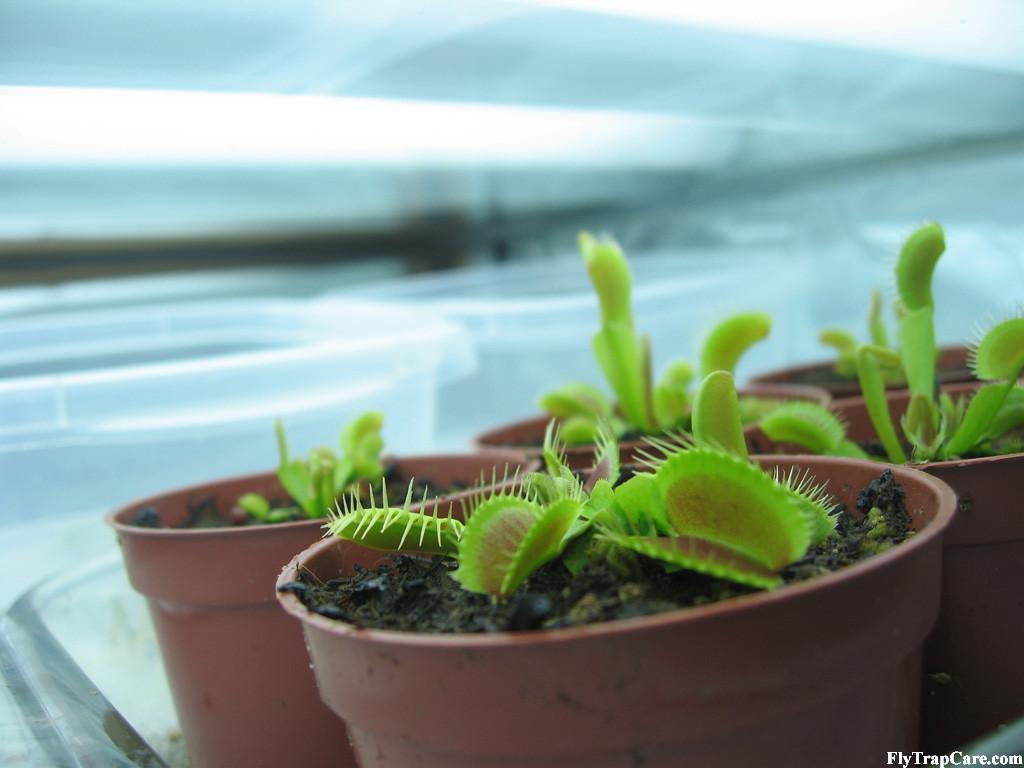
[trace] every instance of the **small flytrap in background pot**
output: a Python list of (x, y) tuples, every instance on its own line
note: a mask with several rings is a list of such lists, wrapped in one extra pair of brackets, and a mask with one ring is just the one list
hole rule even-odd
[(354, 764), (344, 733), (336, 732), (333, 719), (318, 697), (299, 631), (274, 603), (273, 582), (285, 562), (322, 536), (325, 516), (342, 492), (368, 493), (367, 481), (378, 482), (386, 475), (400, 485), (418, 477), (425, 503), (435, 498), (457, 498), (483, 479), (528, 469), (522, 456), (500, 452), (379, 459), (381, 416), (369, 412), (351, 423), (342, 433), (342, 454), (317, 447), (306, 460), (290, 457), (282, 428), (278, 427), (279, 472), (236, 478), (185, 488), (134, 502), (107, 517), (116, 531), (131, 585), (146, 597), (190, 759), (196, 768), (229, 768), (235, 766), (342, 766)]
[[(585, 232), (580, 237), (580, 250), (599, 303), (600, 325), (592, 340), (593, 355), (616, 399), (613, 403), (600, 388), (585, 382), (568, 383), (542, 396), (539, 403), (546, 415), (494, 428), (477, 436), (476, 441), (480, 447), (513, 447), (538, 456), (546, 424), (550, 417), (559, 419), (570, 467), (586, 467), (600, 423), (608, 423), (620, 441), (622, 462), (629, 463), (643, 445), (641, 437), (689, 427), (695, 369), (685, 360), (675, 360), (654, 380), (651, 337), (639, 333), (635, 326), (631, 268), (621, 248), (610, 238), (597, 238)], [(712, 328), (703, 343), (700, 355), (700, 378), (720, 369), (732, 373), (747, 350), (770, 335), (772, 317), (760, 312), (745, 312), (727, 317)], [(826, 391), (812, 387), (789, 387), (758, 383), (740, 390), (741, 417), (748, 424), (782, 400), (804, 400), (827, 404), (830, 398)]]
[[(648, 766), (827, 765), (854, 768), (876, 764), (885, 751), (917, 748), (922, 643), (937, 616), (942, 536), (955, 511), (955, 498), (945, 483), (915, 470), (841, 458), (746, 457), (732, 377), (720, 371), (704, 381), (695, 404), (695, 444), (682, 437), (650, 443), (646, 469), (616, 486), (618, 450), (611, 439), (601, 439), (593, 475), (583, 483), (565, 463), (550, 433), (544, 449), (547, 472), (530, 474), (512, 489), (471, 502), (464, 523), (399, 508), (373, 513), (354, 500), (330, 524), (339, 538), (315, 544), (293, 560), (278, 581), (279, 601), (303, 625), (319, 689), (330, 708), (345, 721), (363, 768), (595, 767), (640, 764)], [(397, 585), (421, 572), (401, 614), (380, 614), (365, 607), (363, 580)], [(451, 560), (407, 558), (380, 567), (381, 550), (447, 556)], [(668, 583), (675, 603), (657, 586)], [(416, 631), (422, 616), (432, 631)]]

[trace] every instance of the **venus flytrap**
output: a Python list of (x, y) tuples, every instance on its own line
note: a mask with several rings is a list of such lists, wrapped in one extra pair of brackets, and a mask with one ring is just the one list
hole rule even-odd
[[(901, 306), (899, 358), (906, 376), (910, 399), (900, 423), (903, 436), (911, 447), (915, 461), (949, 460), (979, 450), (1015, 427), (1020, 396), (1011, 396), (1024, 369), (1024, 317), (1012, 318), (993, 327), (972, 349), (969, 362), (979, 380), (989, 382), (977, 390), (969, 400), (936, 397), (935, 377), (937, 353), (931, 283), (934, 268), (945, 247), (944, 236), (938, 224), (930, 223), (913, 233), (903, 247), (896, 269), (896, 280)], [(889, 413), (882, 370), (884, 364), (891, 363), (894, 352), (880, 347), (865, 344), (858, 352), (858, 377), (868, 413), (889, 459), (897, 463), (905, 463), (908, 457)]]
[[(591, 442), (598, 433), (600, 421), (609, 422), (617, 435), (630, 429), (646, 435), (687, 425), (692, 401), (690, 387), (694, 372), (688, 362), (672, 362), (655, 383), (652, 372), (652, 357), (649, 338), (636, 332), (632, 308), (632, 280), (627, 259), (619, 246), (610, 238), (581, 233), (579, 241), (581, 253), (600, 303), (601, 327), (592, 340), (593, 353), (615, 396), (621, 419), (615, 414), (612, 405), (597, 388), (586, 384), (570, 384), (542, 397), (539, 404), (548, 414), (563, 421), (563, 436), (568, 444)], [(726, 318), (710, 332), (701, 350), (701, 376), (716, 370), (732, 371), (747, 348), (769, 335), (771, 318), (763, 313), (743, 313)]]
[(383, 477), (384, 469), (379, 457), (384, 444), (380, 433), (384, 416), (377, 412), (367, 412), (356, 418), (343, 429), (340, 439), (340, 455), (325, 446), (314, 448), (306, 459), (291, 458), (282, 422), (278, 420), (275, 424), (275, 433), (279, 456), (278, 478), (283, 488), (295, 502), (295, 506), (274, 508), (266, 498), (258, 494), (246, 493), (238, 499), (239, 506), (251, 517), (259, 522), (268, 523), (282, 522), (302, 517), (313, 519), (325, 517), (338, 499), (354, 485), (362, 481), (375, 481)]

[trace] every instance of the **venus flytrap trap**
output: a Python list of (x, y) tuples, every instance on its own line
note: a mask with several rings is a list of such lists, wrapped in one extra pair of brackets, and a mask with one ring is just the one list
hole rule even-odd
[(847, 438), (847, 427), (841, 418), (827, 408), (817, 403), (794, 401), (777, 406), (759, 421), (758, 425), (767, 437), (776, 443), (792, 444), (805, 448), (812, 454), (838, 456), (853, 458), (868, 458), (866, 452)]
[(253, 519), (262, 523), (274, 523), (304, 518), (313, 519), (325, 517), (339, 498), (354, 485), (364, 481), (373, 482), (383, 477), (384, 468), (381, 462), (383, 413), (367, 412), (356, 418), (343, 429), (340, 439), (340, 455), (325, 446), (315, 447), (305, 459), (291, 457), (283, 425), (279, 419), (275, 424), (275, 433), (279, 456), (277, 475), (282, 486), (294, 502), (295, 506), (275, 507), (263, 496), (253, 493), (246, 493), (238, 499), (238, 505)]
[(835, 528), (835, 505), (810, 476), (793, 473), (786, 476), (767, 473), (749, 462), (743, 437), (735, 388), (730, 373), (720, 370), (706, 376), (694, 401), (693, 438), (680, 434), (665, 438), (647, 438), (653, 451), (644, 452), (643, 464), (649, 472), (637, 475), (614, 490), (616, 515), (605, 515), (596, 521), (598, 537), (674, 568), (685, 568), (758, 588), (772, 588), (783, 583), (778, 571), (803, 557), (811, 545), (822, 542)]
[[(653, 380), (650, 338), (636, 332), (632, 308), (632, 280), (627, 259), (615, 241), (607, 237), (598, 238), (584, 231), (579, 238), (580, 251), (600, 304), (601, 327), (591, 341), (596, 360), (615, 396), (618, 411), (599, 389), (587, 384), (570, 384), (543, 396), (539, 404), (546, 413), (563, 421), (563, 435), (568, 444), (593, 442), (602, 421), (610, 423), (615, 433), (620, 435), (628, 431), (651, 434), (686, 426), (692, 402), (690, 387), (695, 373), (689, 363), (680, 360), (670, 364), (657, 381)], [(738, 361), (748, 348), (769, 335), (771, 318), (764, 313), (741, 313), (725, 319), (710, 332), (702, 348), (700, 365), (702, 377), (715, 370), (733, 371)]]

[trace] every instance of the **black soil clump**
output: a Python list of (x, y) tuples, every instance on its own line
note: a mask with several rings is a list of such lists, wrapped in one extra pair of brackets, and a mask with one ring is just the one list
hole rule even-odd
[[(129, 525), (151, 528), (169, 528), (192, 529), (234, 527), (266, 524), (251, 516), (234, 502), (228, 508), (219, 503), (216, 497), (210, 495), (188, 502), (186, 519), (178, 526), (166, 525), (157, 509), (150, 505), (138, 508), (127, 521)], [(430, 477), (418, 477), (413, 480), (412, 500), (419, 500), (427, 493), (429, 498), (449, 495), (469, 489), (469, 484), (454, 483), (446, 485), (435, 484)], [(400, 504), (404, 499), (411, 479), (398, 473), (396, 464), (385, 466), (385, 479), (390, 489), (401, 490), (400, 498), (391, 500)], [(294, 508), (292, 514), (270, 524), (299, 521), (308, 519), (292, 500), (286, 497), (268, 499), (272, 509)], [(371, 501), (368, 484), (362, 484), (360, 494), (363, 506), (381, 506), (379, 482), (374, 484), (376, 489)]]
[[(399, 555), (374, 570), (356, 567), (354, 575), (321, 583), (306, 573), (301, 580), (282, 586), (281, 591), (295, 593), (311, 611), (358, 627), (433, 633), (472, 633), (568, 627), (641, 616), (716, 602), (757, 591), (752, 588), (686, 570), (667, 573), (659, 563), (643, 557), (590, 560), (575, 578), (559, 559), (540, 567), (509, 600), (495, 602), (488, 596), (465, 591), (449, 574), (457, 565), (447, 557), (422, 558)], [(833, 572), (892, 547), (913, 535), (911, 518), (906, 512), (903, 489), (888, 469), (861, 492), (857, 503), (859, 516), (842, 509), (838, 514), (835, 534), (810, 549), (803, 558), (780, 573), (786, 583), (795, 583)]]

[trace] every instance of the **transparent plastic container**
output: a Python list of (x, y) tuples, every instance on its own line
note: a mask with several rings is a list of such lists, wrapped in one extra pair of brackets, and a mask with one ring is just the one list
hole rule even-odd
[[(462, 325), (472, 335), (480, 363), (473, 374), (442, 386), (439, 402), (440, 443), (448, 448), (463, 447), (478, 432), (508, 421), (537, 414), (540, 394), (570, 381), (586, 381), (607, 388), (591, 352), (591, 338), (600, 325), (597, 300), (579, 256), (568, 254), (552, 261), (469, 268), (380, 283), (358, 290), (357, 295), (426, 308)], [(741, 379), (810, 354), (813, 339), (803, 339), (796, 329), (806, 326), (807, 304), (796, 299), (805, 294), (811, 277), (778, 250), (748, 248), (727, 250), (681, 251), (629, 255), (634, 278), (634, 309), (637, 329), (651, 336), (655, 377), (670, 363), (681, 358), (697, 363), (700, 344), (713, 326), (734, 311), (765, 311), (772, 314), (774, 323), (770, 338), (750, 351), (736, 372)]]
[[(384, 436), (389, 451), (408, 453), (430, 448), (435, 424), (435, 402), (439, 380), (457, 375), (473, 362), (468, 340), (457, 327), (415, 311), (358, 302), (245, 301), (121, 309), (10, 320), (0, 325), (0, 484), (6, 490), (0, 505), (0, 557), (20, 575), (0, 588), (0, 610), (47, 566), (51, 568), (113, 547), (113, 537), (100, 523), (101, 514), (134, 498), (186, 484), (273, 467), (277, 461), (273, 421), (282, 418), (293, 450), (301, 453), (318, 444), (336, 444), (343, 423), (368, 408), (385, 412)], [(43, 544), (62, 553), (38, 559)]]
[(185, 768), (189, 763), (179, 732), (169, 689), (144, 599), (131, 589), (117, 552), (57, 574), (20, 597), (0, 621), (0, 677), (6, 697), (0, 697), (0, 733), (6, 735), (0, 748), (0, 764), (17, 768), (51, 768), (55, 766), (100, 766), (118, 768), (132, 766)]

